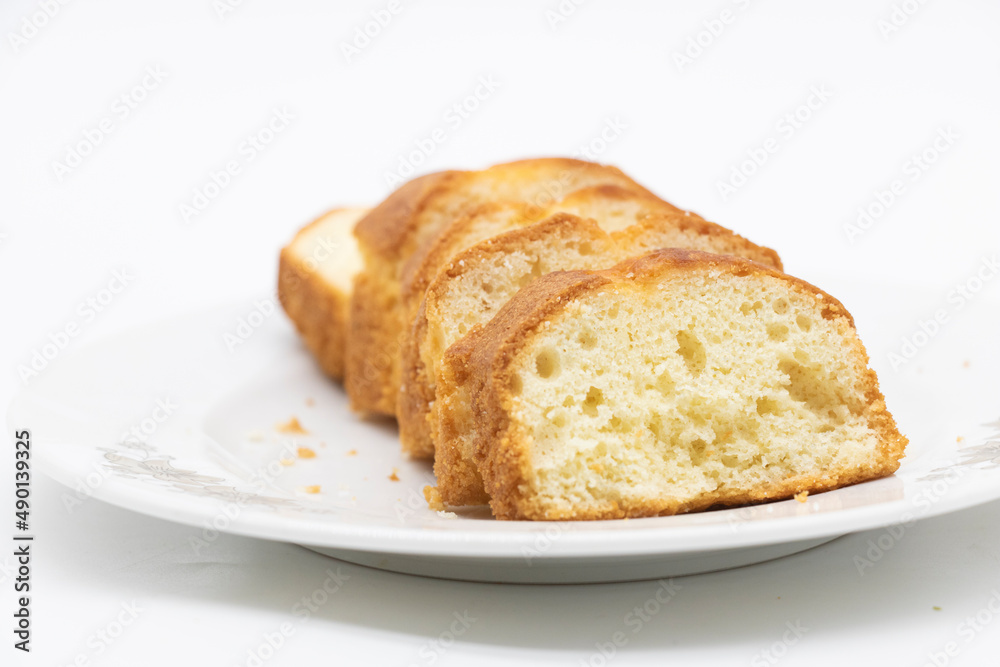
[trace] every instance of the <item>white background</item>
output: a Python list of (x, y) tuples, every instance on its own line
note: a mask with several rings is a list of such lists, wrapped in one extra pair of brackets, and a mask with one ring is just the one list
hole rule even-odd
[[(22, 384), (16, 369), (70, 322), (81, 326), (65, 353), (110, 333), (238, 297), (266, 295), (273, 289), (277, 252), (298, 226), (333, 204), (373, 204), (390, 191), (385, 179), (436, 126), (447, 131), (418, 169), (469, 168), (535, 155), (572, 155), (587, 145), (669, 200), (780, 251), (789, 272), (821, 284), (829, 276), (858, 285), (911, 285), (922, 295), (915, 304), (890, 303), (858, 320), (879, 373), (891, 373), (886, 356), (1000, 249), (1000, 93), (1000, 7), (988, 1), (909, 2), (890, 32), (894, 1), (610, 2), (407, 2), (349, 63), (342, 49), (386, 2), (246, 1), (228, 13), (210, 0), (141, 3), (120, 1), (63, 4), (47, 19), (36, 2), (5, 2), (0, 10), (0, 347), (0, 404), (5, 405)], [(35, 478), (34, 653), (25, 657), (11, 648), (12, 579), (0, 570), (0, 663), (65, 666), (78, 657), (108, 665), (238, 665), (337, 564), (294, 546), (226, 536), (195, 558), (186, 540), (198, 531), (92, 502), (68, 515), (53, 481)], [(961, 622), (987, 607), (1000, 582), (1000, 503), (919, 523), (863, 577), (853, 562), (876, 534), (852, 535), (814, 551), (757, 567), (684, 579), (682, 592), (611, 660), (611, 664), (772, 664), (760, 653), (781, 640), (787, 623), (801, 622), (809, 631), (785, 652), (780, 664), (842, 664), (849, 654), (871, 664), (922, 665), (954, 639), (962, 651), (947, 664), (995, 664), (1000, 648), (1000, 617), (966, 641)], [(656, 591), (656, 582), (570, 587), (492, 586), (430, 580), (340, 565), (350, 580), (267, 664), (441, 664), (580, 664)], [(962, 414), (963, 384), (992, 387), (973, 357), (963, 371), (944, 350), (989, 352), (998, 330), (972, 330), (957, 316), (903, 372), (934, 374), (938, 357), (959, 384), (928, 384), (926, 400), (942, 412), (942, 438), (963, 434), (949, 424), (1000, 415)], [(240, 173), (188, 223), (180, 211), (228, 160), (240, 161)], [(897, 178), (903, 194), (853, 243), (844, 228)], [(87, 639), (133, 601), (142, 609), (136, 622), (99, 656)], [(295, 117), (251, 162), (240, 149), (247, 136), (265, 127), (276, 108)], [(718, 185), (773, 136), (777, 150), (728, 198)], [(134, 278), (92, 321), (78, 307), (105, 287), (117, 269)], [(107, 117), (113, 130), (67, 175), (55, 166)], [(475, 92), (480, 76), (499, 84), (460, 125), (446, 122), (449, 108)], [(477, 620), (455, 645), (438, 654), (429, 645), (466, 609)], [(912, 156), (930, 148), (942, 129), (957, 137), (927, 170), (912, 178)], [(141, 83), (148, 67), (166, 73), (123, 118), (119, 98)], [(781, 123), (820, 88), (830, 93), (790, 134)], [(998, 289), (988, 282), (974, 307), (990, 308)], [(609, 121), (625, 128), (604, 145), (596, 140)], [(676, 57), (699, 38), (704, 46), (684, 65)], [(891, 408), (908, 409), (887, 387), (905, 384), (899, 376), (886, 384)], [(560, 6), (575, 9), (563, 21), (552, 18)], [(3, 480), (11, 480), (10, 455), (4, 455)]]

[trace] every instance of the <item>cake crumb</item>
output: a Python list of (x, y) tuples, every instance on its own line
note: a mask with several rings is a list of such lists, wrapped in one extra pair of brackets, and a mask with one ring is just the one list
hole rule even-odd
[(437, 509), (436, 513), (439, 517), (447, 519), (457, 519), (458, 517), (456, 513), (450, 511), (438, 510)]
[(937, 611), (941, 611), (943, 609), (939, 606), (932, 606), (933, 610)]
[(310, 407), (316, 406), (315, 405), (315, 400), (311, 397), (307, 397), (305, 400), (305, 404)]
[(297, 417), (293, 416), (288, 422), (276, 425), (276, 430), (283, 433), (308, 435), (308, 431), (303, 428)]
[(963, 436), (958, 436), (956, 439), (957, 444), (958, 443), (962, 443), (964, 441), (964, 437)]
[(431, 510), (440, 511), (445, 511), (446, 507), (443, 502), (441, 495), (437, 488), (433, 486), (428, 485), (424, 487), (423, 492), (425, 498)]
[(282, 458), (279, 461), (280, 465), (287, 467), (293, 465), (294, 463), (294, 459)]
[(346, 451), (346, 456), (356, 456), (358, 452), (357, 451), (356, 449), (352, 449), (347, 452)]
[(801, 503), (806, 503), (809, 493), (808, 491), (802, 491), (794, 495), (795, 500)]
[(304, 447), (300, 446), (297, 450), (297, 456), (302, 459), (311, 459), (316, 457), (315, 451), (308, 447)]
[(321, 492), (321, 485), (310, 485), (302, 488), (302, 492), (309, 494), (317, 494)]
[(391, 475), (387, 478), (391, 481), (400, 481), (400, 478), (398, 476), (398, 469), (393, 467)]
[(971, 367), (971, 362), (970, 360), (966, 360), (963, 364), (963, 367), (967, 369)]

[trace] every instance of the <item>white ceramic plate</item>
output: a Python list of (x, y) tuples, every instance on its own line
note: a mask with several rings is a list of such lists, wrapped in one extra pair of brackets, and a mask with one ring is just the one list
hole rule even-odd
[[(921, 366), (912, 363), (893, 374), (882, 353), (907, 326), (872, 329), (869, 346), (891, 407), (913, 443), (897, 476), (796, 501), (674, 517), (586, 523), (495, 522), (484, 509), (448, 516), (428, 509), (421, 488), (434, 482), (429, 464), (401, 458), (393, 424), (362, 422), (349, 413), (343, 391), (320, 375), (281, 312), (261, 313), (250, 303), (192, 316), (118, 337), (56, 360), (14, 400), (7, 419), (10, 430), (31, 429), (36, 466), (66, 486), (65, 503), (105, 501), (137, 512), (202, 528), (195, 544), (209, 548), (219, 531), (300, 544), (334, 557), (379, 568), (438, 577), (484, 581), (565, 583), (630, 580), (680, 575), (746, 565), (801, 551), (846, 534), (951, 512), (1000, 497), (1000, 423), (979, 427), (1000, 417), (1000, 404), (990, 387), (961, 386), (963, 359), (977, 354), (965, 344), (958, 357), (942, 344), (922, 351)], [(885, 320), (885, 296), (867, 286), (842, 288), (860, 298), (849, 304), (861, 322)], [(998, 377), (991, 340), (984, 336), (976, 377)], [(937, 411), (958, 393), (969, 395), (960, 402), (968, 415)], [(296, 417), (309, 434), (282, 433), (275, 426)], [(315, 451), (314, 459), (299, 458), (299, 446)], [(236, 346), (225, 336), (251, 335)], [(320, 493), (305, 493), (304, 488), (319, 485)], [(979, 309), (983, 318), (996, 310)]]

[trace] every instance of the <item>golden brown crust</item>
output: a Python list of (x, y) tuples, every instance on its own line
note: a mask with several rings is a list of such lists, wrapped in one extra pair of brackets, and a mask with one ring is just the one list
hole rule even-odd
[(407, 244), (408, 238), (411, 234), (414, 220), (419, 214), (422, 206), (437, 193), (446, 191), (450, 185), (461, 179), (464, 172), (454, 171), (442, 171), (420, 176), (400, 186), (358, 223), (355, 229), (355, 234), (367, 257), (376, 256), (391, 260), (408, 251)]
[(644, 248), (648, 251), (662, 249), (659, 245), (663, 223), (667, 221), (683, 233), (688, 233), (711, 240), (711, 252), (715, 254), (733, 255), (745, 258), (779, 271), (783, 271), (783, 264), (777, 252), (770, 248), (758, 245), (727, 228), (694, 215), (682, 213), (650, 216), (639, 222), (635, 227), (623, 230), (612, 236), (620, 240), (627, 237), (631, 245)]
[[(660, 515), (698, 510), (715, 505), (735, 505), (787, 498), (801, 491), (817, 492), (889, 475), (897, 469), (907, 443), (888, 412), (874, 372), (867, 368), (868, 356), (854, 332), (854, 321), (840, 302), (810, 284), (745, 259), (672, 249), (653, 252), (602, 271), (571, 271), (549, 274), (524, 289), (485, 327), (471, 333), (447, 351), (443, 370), (450, 385), (467, 392), (471, 414), (475, 415), (474, 426), (474, 457), (497, 518), (546, 520), (569, 519), (604, 519)], [(670, 271), (710, 270), (738, 276), (773, 276), (785, 281), (789, 288), (808, 294), (824, 303), (823, 318), (837, 321), (842, 334), (851, 338), (856, 351), (870, 425), (881, 441), (879, 461), (869, 468), (816, 476), (803, 476), (762, 486), (750, 492), (719, 494), (682, 504), (677, 502), (639, 503), (627, 506), (609, 502), (605, 508), (583, 511), (555, 512), (527, 491), (530, 468), (525, 433), (508, 418), (511, 404), (511, 360), (530, 339), (537, 328), (577, 296), (620, 283), (652, 283)], [(454, 444), (455, 419), (438, 434), (453, 441), (442, 444), (447, 448)], [(443, 410), (456, 409), (455, 390), (443, 400)]]
[(329, 216), (347, 209), (337, 208), (328, 211), (299, 230), (291, 242), (281, 250), (279, 260), (278, 283), (278, 295), (279, 301), (323, 371), (334, 380), (342, 381), (344, 376), (345, 350), (348, 322), (350, 296), (328, 282), (314, 269), (304, 263), (294, 250), (296, 241), (324, 222)]
[(346, 341), (346, 350), (344, 383), (350, 402), (351, 409), (362, 416), (391, 415), (396, 401), (384, 392), (382, 378), (391, 371), (393, 344), (402, 349), (399, 340), (385, 340), (380, 313), (393, 308), (398, 296), (392, 294), (391, 289), (380, 283), (372, 271), (363, 271), (356, 276), (349, 305), (348, 335)]
[(482, 171), (437, 173), (418, 178), (403, 185), (359, 223), (355, 231), (366, 266), (357, 279), (351, 301), (345, 384), (353, 409), (361, 413), (394, 416), (401, 378), (400, 357), (410, 322), (402, 306), (401, 280), (405, 265), (410, 256), (438, 233), (442, 227), (486, 201), (522, 201), (530, 216), (532, 207), (542, 210), (571, 191), (597, 180), (614, 183), (653, 195), (615, 168), (569, 158), (537, 158), (498, 165)]
[(429, 375), (422, 358), (420, 343), (426, 339), (428, 323), (426, 315), (426, 304), (422, 303), (412, 327), (411, 332), (404, 344), (401, 357), (401, 387), (397, 400), (396, 410), (402, 450), (411, 457), (427, 459), (434, 457), (434, 448), (429, 419), (430, 408), (435, 398), (432, 385), (424, 379)]

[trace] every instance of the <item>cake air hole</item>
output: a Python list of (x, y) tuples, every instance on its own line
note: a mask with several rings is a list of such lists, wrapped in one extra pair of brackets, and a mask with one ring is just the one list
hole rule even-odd
[(552, 378), (557, 375), (560, 368), (559, 355), (554, 349), (545, 349), (538, 354), (536, 358), (536, 371), (539, 377), (546, 379)]
[(583, 411), (587, 416), (594, 417), (598, 416), (598, 406), (603, 405), (604, 403), (604, 396), (602, 391), (595, 387), (591, 386), (588, 392), (585, 400), (582, 406)]
[(678, 354), (683, 358), (688, 369), (693, 375), (700, 374), (704, 369), (706, 365), (706, 352), (704, 346), (701, 342), (692, 332), (685, 330), (678, 333), (676, 337), (678, 345)]

